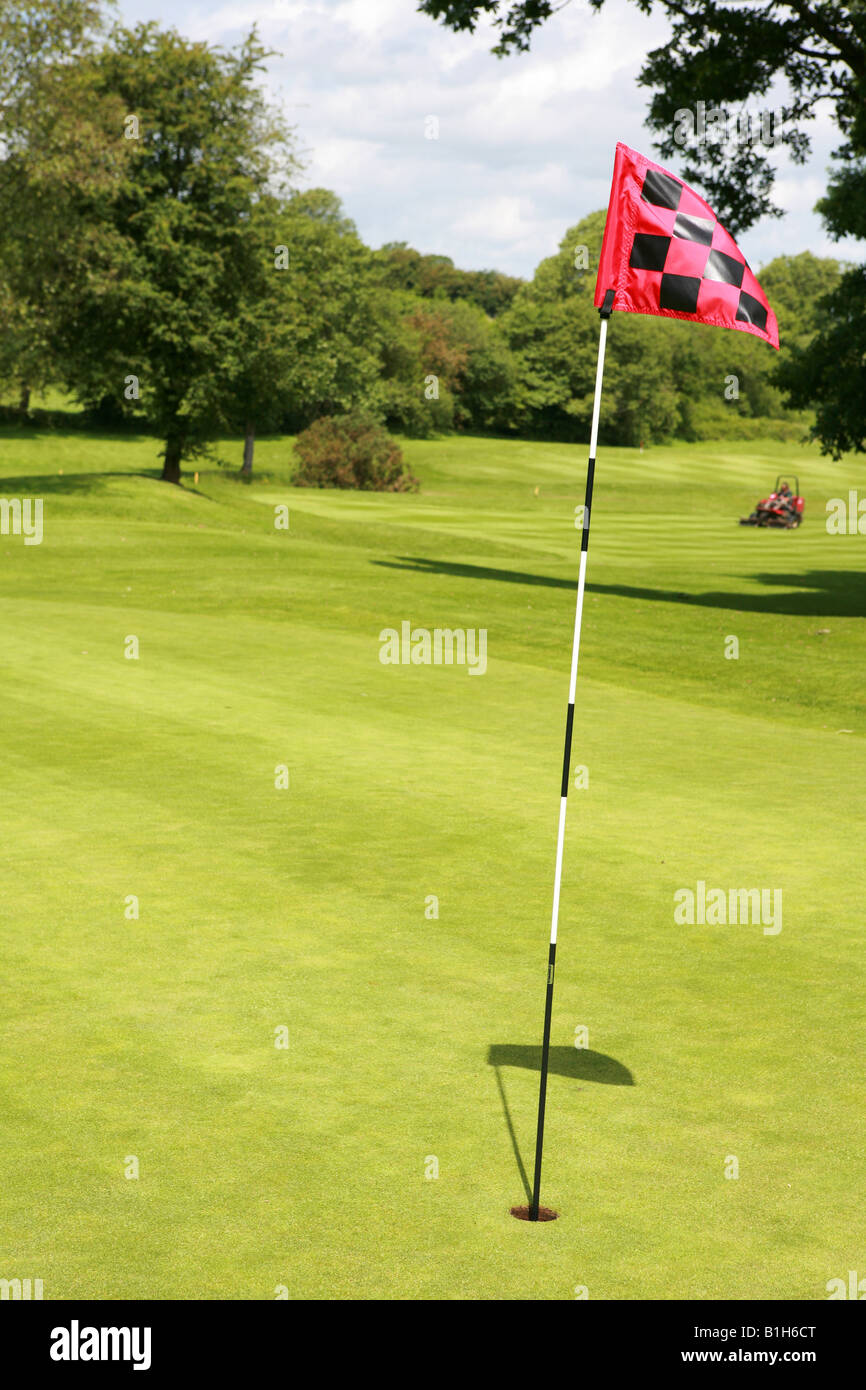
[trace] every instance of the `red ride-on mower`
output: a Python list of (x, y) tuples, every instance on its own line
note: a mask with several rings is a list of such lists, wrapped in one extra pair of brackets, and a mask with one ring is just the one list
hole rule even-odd
[(787, 482), (779, 474), (772, 493), (766, 498), (760, 501), (749, 517), (740, 519), (740, 525), (793, 529), (801, 526), (804, 507), (804, 499), (800, 494), (798, 478), (795, 474), (795, 490), (792, 492)]

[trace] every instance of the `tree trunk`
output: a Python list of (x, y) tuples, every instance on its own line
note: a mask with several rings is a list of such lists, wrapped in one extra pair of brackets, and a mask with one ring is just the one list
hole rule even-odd
[(242, 472), (243, 477), (249, 478), (252, 476), (255, 439), (255, 426), (254, 422), (248, 421), (245, 428), (245, 437)]
[(31, 392), (29, 385), (22, 383), (20, 389), (19, 408), (21, 415), (26, 415), (29, 411)]
[(164, 453), (164, 464), (161, 479), (176, 484), (180, 484), (181, 472), (181, 462), (183, 450), (183, 440), (177, 436), (170, 436), (166, 441)]

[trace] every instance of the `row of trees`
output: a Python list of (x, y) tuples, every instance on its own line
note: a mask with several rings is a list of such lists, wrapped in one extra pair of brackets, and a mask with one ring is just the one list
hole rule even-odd
[[(302, 429), (315, 419), (360, 409), (397, 431), (423, 436), (450, 427), (582, 440), (588, 428), (598, 327), (591, 297), (605, 214), (595, 213), (570, 230), (528, 284), (494, 271), (462, 271), (445, 256), (425, 256), (402, 243), (369, 250), (331, 192), (298, 192), (295, 135), (266, 101), (258, 78), (269, 56), (253, 33), (237, 51), (228, 53), (152, 25), (107, 28), (100, 0), (8, 0), (0, 16), (0, 378), (25, 410), (32, 390), (58, 383), (104, 423), (143, 419), (164, 441), (163, 477), (170, 481), (221, 432), (244, 434), (244, 471), (251, 473), (256, 431)], [(784, 408), (771, 351), (749, 336), (622, 315), (605, 391), (604, 438), (621, 444), (731, 431), (733, 418), (782, 415)], [(773, 262), (761, 275), (792, 349), (810, 342), (818, 325), (820, 296), (840, 284), (840, 266), (805, 254)]]

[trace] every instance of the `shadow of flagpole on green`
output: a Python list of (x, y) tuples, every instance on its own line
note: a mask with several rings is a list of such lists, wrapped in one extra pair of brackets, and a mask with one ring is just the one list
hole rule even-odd
[[(612, 1057), (587, 1049), (563, 1046), (549, 1048), (549, 1073), (600, 1084), (633, 1086), (635, 1082), (629, 1069)], [(494, 1044), (489, 1047), (487, 1063), (493, 1067), (502, 1103), (505, 1120), (520, 1176), (527, 1199), (531, 1200), (532, 1193), (528, 1175), (520, 1150), (501, 1073), (501, 1067), (512, 1066), (535, 1071), (540, 1071), (542, 1050), (541, 1045)]]
[(523, 1186), (528, 1201), (531, 1197), (531, 1189), (527, 1172), (523, 1162), (506, 1095), (502, 1080), (499, 1066), (494, 1063), (494, 1069), (502, 1103), (508, 1130)]

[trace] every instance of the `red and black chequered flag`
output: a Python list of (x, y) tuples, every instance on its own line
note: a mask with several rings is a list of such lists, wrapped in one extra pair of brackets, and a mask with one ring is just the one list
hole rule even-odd
[(720, 225), (711, 209), (692, 189), (638, 152), (618, 142), (594, 302), (601, 307), (607, 291), (614, 290), (613, 310), (674, 317), (748, 332), (779, 348), (778, 323), (765, 295), (731, 235)]

